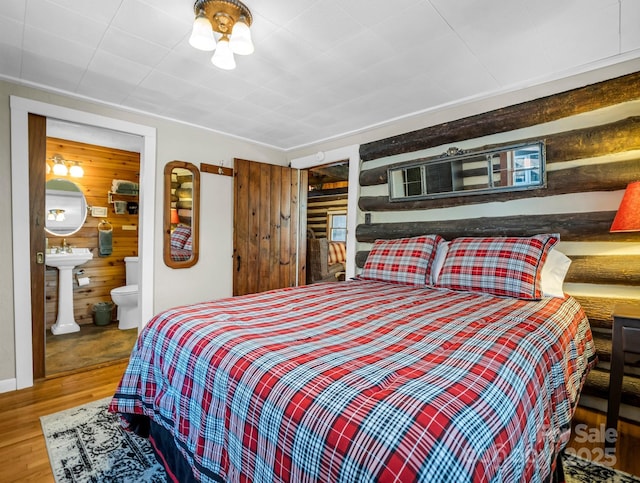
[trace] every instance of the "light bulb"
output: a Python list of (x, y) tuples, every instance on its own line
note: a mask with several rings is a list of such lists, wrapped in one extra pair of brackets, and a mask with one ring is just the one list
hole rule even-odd
[(211, 59), (212, 64), (222, 69), (229, 70), (235, 69), (236, 65), (234, 57), (229, 45), (229, 38), (225, 33), (218, 42), (216, 50), (214, 54)]
[(216, 43), (211, 25), (209, 21), (201, 11), (194, 21), (192, 33), (189, 40), (190, 45), (197, 49), (205, 51), (213, 51), (216, 47)]
[(240, 55), (248, 55), (254, 53), (254, 46), (252, 42), (249, 26), (247, 25), (245, 17), (240, 17), (233, 27), (230, 42), (231, 51)]
[(68, 172), (67, 166), (65, 165), (63, 161), (59, 160), (56, 160), (53, 166), (53, 172), (55, 175), (62, 176), (66, 176)]
[(72, 177), (82, 177), (84, 173), (83, 169), (77, 161), (70, 167), (69, 172)]

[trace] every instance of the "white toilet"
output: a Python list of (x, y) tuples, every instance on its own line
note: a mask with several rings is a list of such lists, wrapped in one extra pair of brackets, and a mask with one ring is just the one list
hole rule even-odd
[(140, 312), (138, 304), (138, 256), (134, 257), (124, 257), (126, 276), (126, 285), (112, 289), (110, 293), (113, 301), (117, 306), (117, 317), (119, 321), (118, 328), (123, 330), (137, 328), (139, 327), (140, 317)]

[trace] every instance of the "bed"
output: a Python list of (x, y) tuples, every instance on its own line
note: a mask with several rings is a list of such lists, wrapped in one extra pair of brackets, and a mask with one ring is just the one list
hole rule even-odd
[[(442, 256), (442, 240), (432, 236), (426, 249), (415, 248), (425, 241), (399, 240), (399, 250), (383, 242), (372, 250), (360, 278), (344, 282), (309, 285), (173, 308), (157, 315), (142, 331), (109, 410), (120, 414), (125, 428), (150, 436), (159, 458), (175, 481), (273, 482), (550, 481), (558, 456), (570, 438), (570, 423), (585, 377), (595, 362), (595, 351), (588, 321), (579, 304), (569, 295), (545, 296), (540, 289), (541, 269), (553, 244), (543, 246), (532, 260), (529, 247), (525, 256), (505, 252), (502, 239), (498, 257), (481, 261), (490, 274), (508, 281), (507, 285), (475, 275), (465, 276), (465, 265), (475, 274), (477, 253), (492, 254), (468, 240), (459, 245), (454, 239)], [(533, 281), (522, 275), (515, 292), (532, 283), (532, 298), (505, 294), (513, 289), (513, 264), (534, 263)], [(483, 290), (460, 288), (478, 279)]]

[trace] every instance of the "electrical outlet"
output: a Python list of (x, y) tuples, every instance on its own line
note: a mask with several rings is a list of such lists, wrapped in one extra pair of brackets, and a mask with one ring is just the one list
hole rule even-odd
[(365, 223), (366, 225), (370, 225), (371, 223), (371, 213), (365, 213)]

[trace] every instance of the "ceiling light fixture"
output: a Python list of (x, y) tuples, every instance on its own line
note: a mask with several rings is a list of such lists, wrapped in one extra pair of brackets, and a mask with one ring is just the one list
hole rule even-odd
[[(196, 15), (191, 36), (189, 42), (194, 48), (205, 51), (216, 51), (210, 61), (217, 67), (227, 70), (235, 69), (236, 65), (233, 54), (246, 55), (253, 53), (254, 49), (249, 28), (252, 22), (252, 15), (248, 8), (241, 2), (237, 0), (195, 0), (194, 11)], [(217, 42), (213, 32), (217, 32), (220, 36)]]

